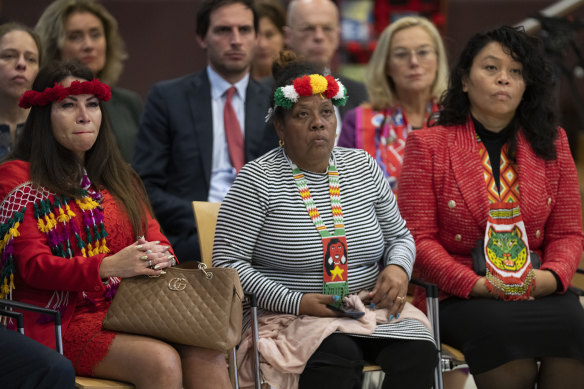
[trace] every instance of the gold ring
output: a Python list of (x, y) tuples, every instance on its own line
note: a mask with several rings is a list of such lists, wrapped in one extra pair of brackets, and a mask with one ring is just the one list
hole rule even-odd
[(397, 298), (396, 296), (396, 300), (401, 303), (403, 303), (405, 301), (405, 297), (398, 296)]

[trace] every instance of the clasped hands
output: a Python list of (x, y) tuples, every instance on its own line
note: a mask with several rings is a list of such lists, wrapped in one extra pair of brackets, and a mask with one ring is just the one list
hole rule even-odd
[[(535, 286), (531, 291), (531, 295), (527, 298), (531, 300), (549, 295), (556, 292), (558, 287), (556, 278), (550, 271), (546, 270), (534, 269), (535, 279)], [(474, 298), (498, 298), (492, 294), (487, 287), (487, 281), (486, 277), (480, 277), (471, 290), (470, 296)]]
[(99, 269), (100, 278), (118, 277), (125, 278), (139, 275), (158, 276), (165, 273), (163, 269), (176, 265), (176, 258), (171, 254), (169, 245), (161, 245), (159, 241), (148, 241), (143, 237), (139, 237), (137, 241), (114, 254), (104, 258)]
[[(378, 308), (386, 308), (390, 311), (388, 319), (391, 321), (394, 317), (398, 318), (405, 305), (409, 279), (407, 274), (404, 269), (396, 265), (389, 265), (380, 272), (375, 287), (367, 296), (367, 302)], [(302, 298), (300, 305), (299, 314), (323, 317), (335, 317), (340, 315), (325, 306), (331, 304), (339, 300), (339, 296), (328, 295), (312, 293), (306, 293)]]

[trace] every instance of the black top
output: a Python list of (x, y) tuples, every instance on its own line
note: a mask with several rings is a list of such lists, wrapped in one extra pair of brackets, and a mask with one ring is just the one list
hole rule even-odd
[(473, 117), (472, 118), (476, 132), (485, 146), (488, 153), (494, 179), (498, 189), (500, 192), (500, 156), (502, 147), (506, 143), (513, 132), (515, 127), (515, 121), (511, 121), (509, 125), (499, 132), (493, 132), (487, 129)]
[[(7, 155), (13, 150), (14, 146), (12, 143), (12, 139), (10, 133), (10, 127), (6, 124), (0, 124), (0, 159)], [(19, 138), (24, 126), (24, 123), (19, 123), (16, 127), (16, 131), (15, 136), (16, 140)]]

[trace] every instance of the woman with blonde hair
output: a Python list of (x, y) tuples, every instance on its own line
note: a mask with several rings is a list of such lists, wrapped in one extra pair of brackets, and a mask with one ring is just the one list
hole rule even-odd
[(431, 22), (422, 17), (408, 16), (393, 22), (382, 33), (367, 68), (365, 82), (370, 101), (348, 112), (343, 118), (342, 131), (338, 142), (338, 146), (364, 149), (377, 161), (393, 189), (396, 190), (406, 138), (411, 130), (426, 127), (429, 117), (438, 110), (436, 103), (447, 86), (448, 72), (446, 54), (440, 34)]
[[(35, 30), (42, 39), (44, 55), (48, 62), (75, 59), (80, 61), (91, 70), (95, 77), (111, 85), (115, 85), (123, 70), (123, 63), (128, 57), (123, 40), (119, 34), (117, 21), (102, 5), (93, 0), (56, 0), (46, 8), (36, 25)], [(104, 105), (110, 120), (118, 146), (125, 160), (130, 162), (133, 152), (135, 139), (142, 108), (141, 98), (134, 92), (120, 88), (112, 88), (112, 96), (110, 101)]]

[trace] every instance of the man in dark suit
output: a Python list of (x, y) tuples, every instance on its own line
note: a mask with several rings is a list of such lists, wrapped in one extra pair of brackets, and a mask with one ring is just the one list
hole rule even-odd
[[(338, 48), (340, 36), (338, 7), (332, 0), (293, 0), (289, 3), (287, 15), (287, 26), (285, 26), (286, 42), (287, 46), (306, 60), (323, 67), (325, 72), (331, 72), (331, 61)], [(347, 89), (349, 98), (346, 105), (337, 112), (340, 116), (369, 99), (364, 84), (339, 75), (333, 75), (340, 80)], [(341, 124), (340, 117), (338, 117), (337, 136), (340, 132)]]
[[(222, 201), (243, 162), (252, 160), (277, 144), (277, 139), (271, 127), (266, 127), (264, 121), (269, 105), (270, 91), (249, 77), (249, 70), (256, 39), (258, 19), (250, 0), (202, 0), (197, 15), (197, 41), (207, 54), (208, 66), (201, 72), (156, 84), (149, 93), (141, 122), (134, 153), (133, 166), (143, 179), (155, 213), (179, 260), (201, 259), (191, 201)], [(239, 135), (239, 158), (231, 141), (234, 127)], [(233, 120), (227, 121), (228, 110)]]

